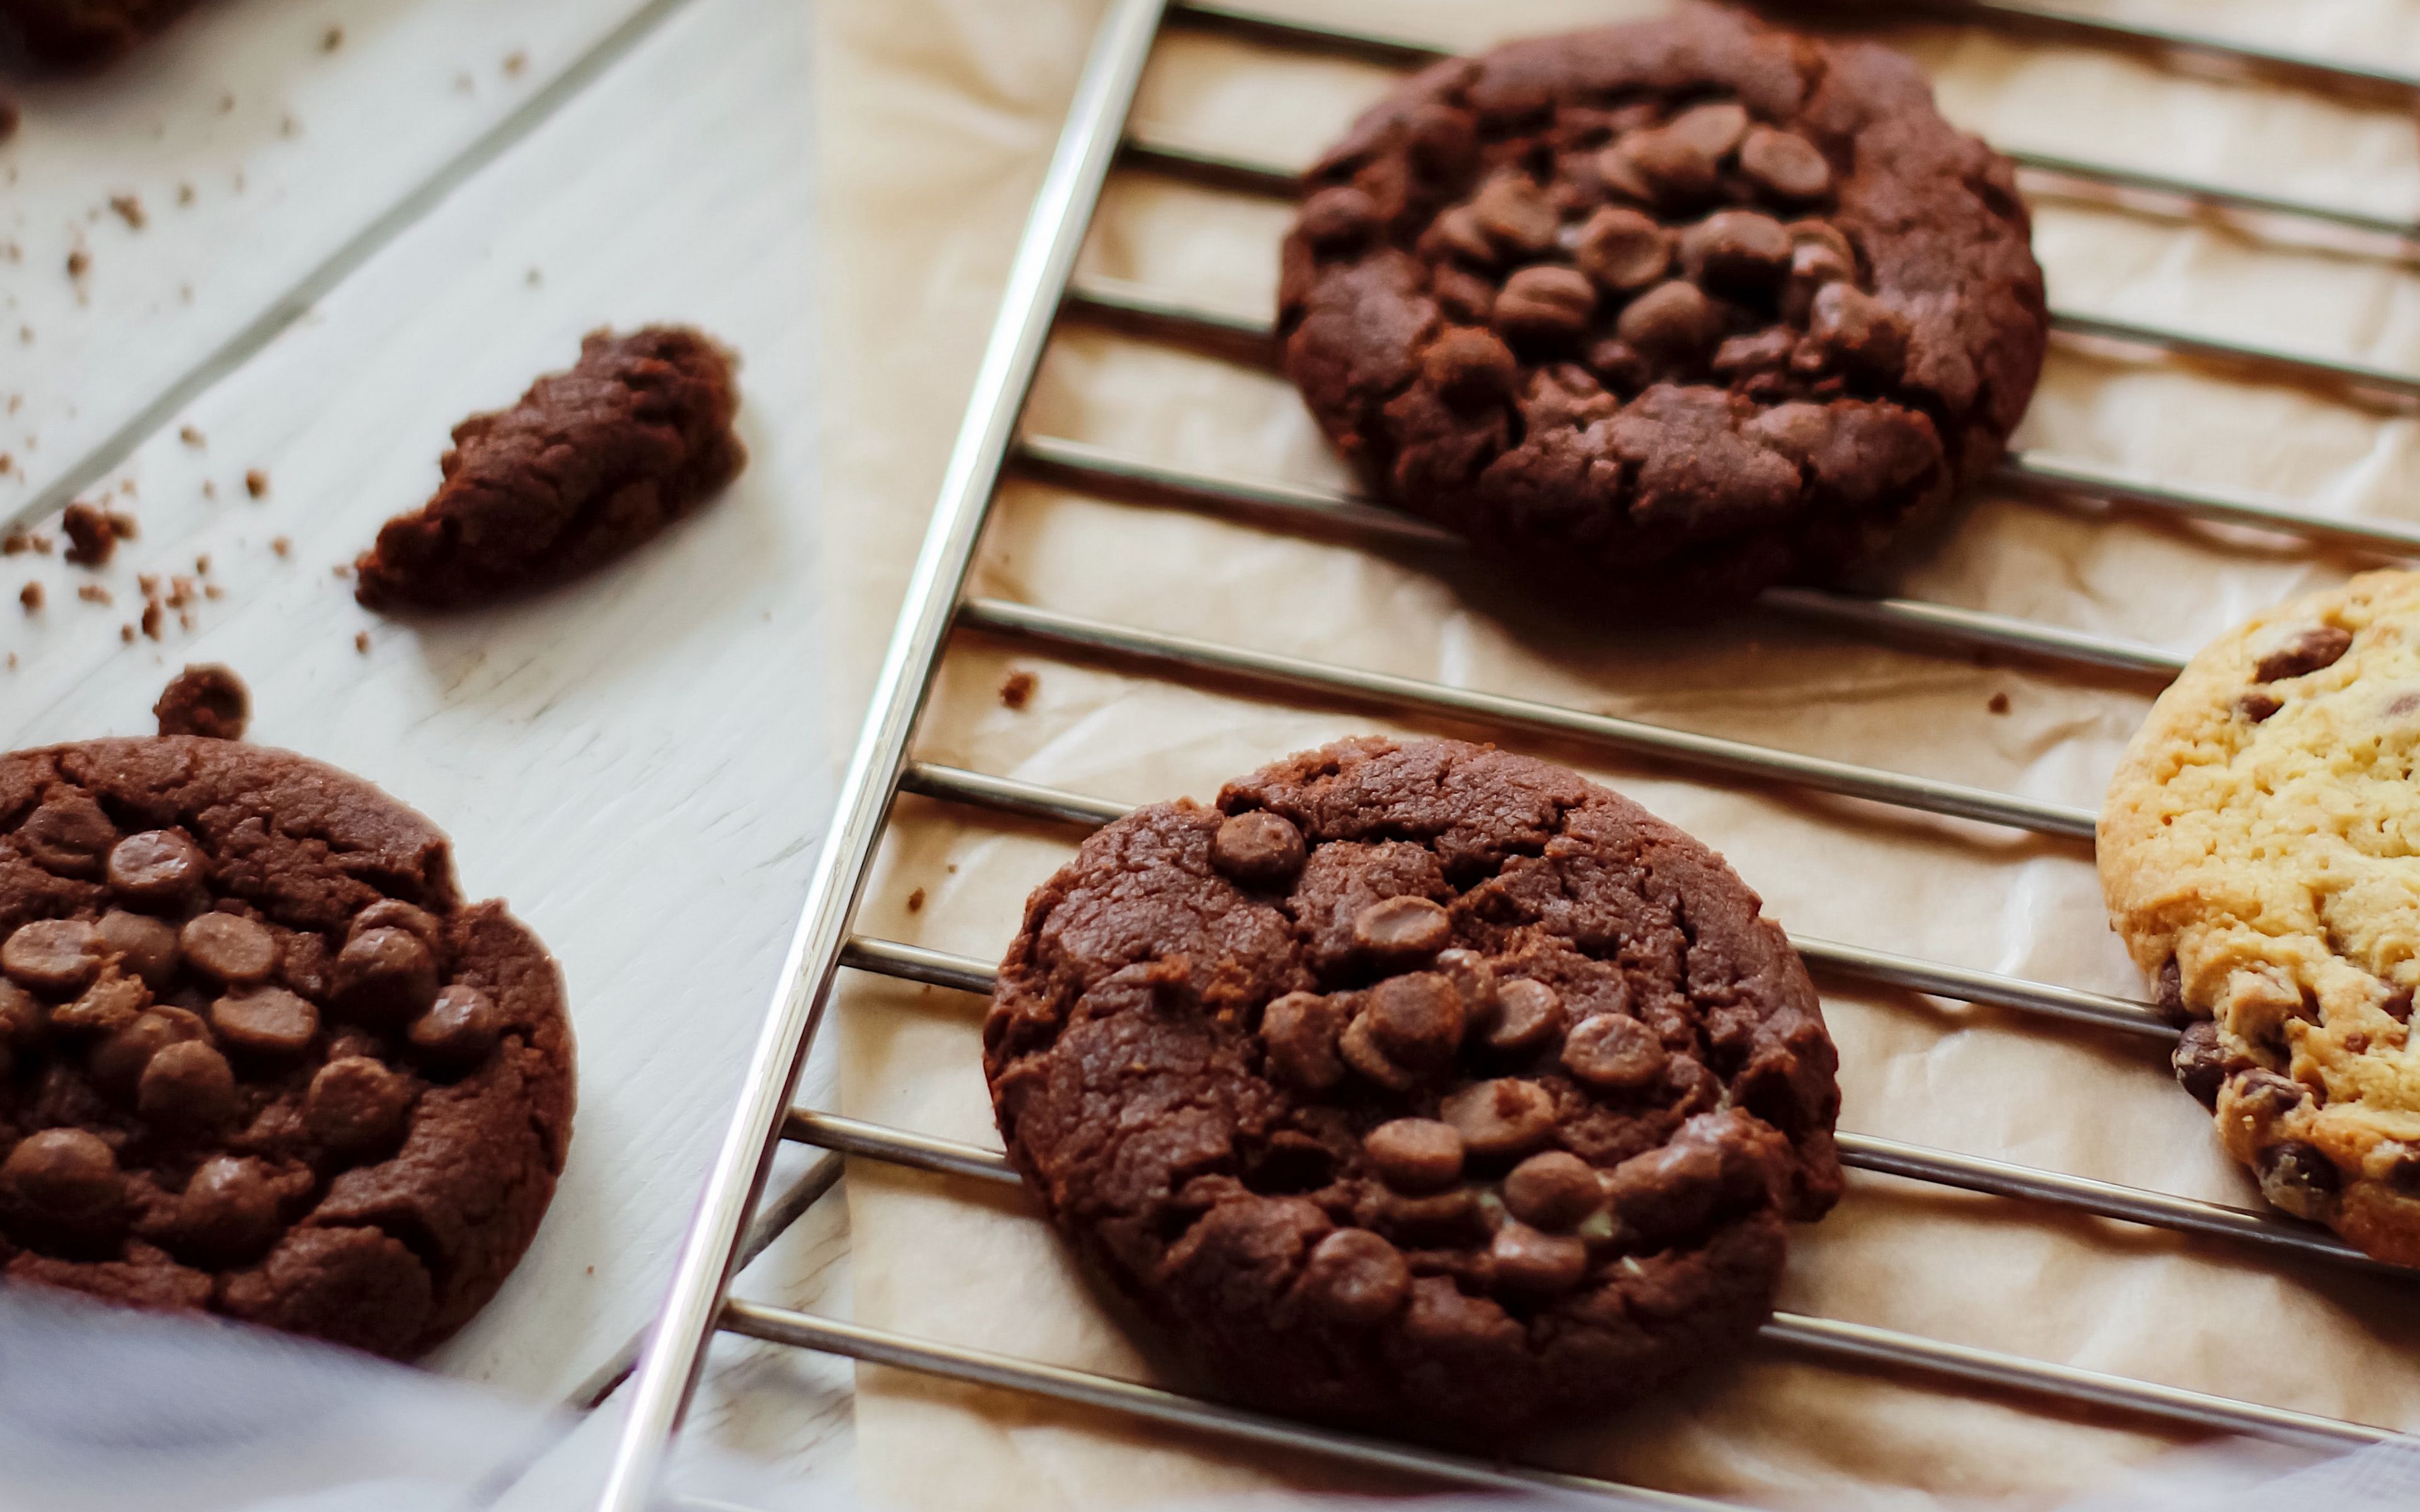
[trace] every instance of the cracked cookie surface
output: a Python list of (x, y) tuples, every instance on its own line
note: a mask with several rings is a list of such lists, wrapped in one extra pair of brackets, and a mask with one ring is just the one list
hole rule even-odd
[(1790, 1220), (1820, 1217), (1838, 1197), (1836, 1056), (1805, 969), (1749, 889), (1707, 848), (1609, 791), (1549, 764), (1459, 742), (1360, 739), (1295, 756), (1227, 786), (1215, 805), (1150, 805), (1101, 830), (1030, 900), (985, 1026), (985, 1069), (1009, 1155), (1063, 1234), (1235, 1393), (1290, 1411), (1466, 1439), (1626, 1401), (1746, 1339), (1770, 1312)]
[(2420, 986), (2420, 572), (2377, 572), (2264, 612), (2209, 644), (2159, 700), (2113, 777), (2101, 822), (2097, 856), (2113, 924), (2184, 1031), (2172, 1061), (2180, 1082), (2214, 1112), (2223, 1141), (2280, 1209), (2333, 1227), (2374, 1257), (2420, 1266), (2420, 1058), (2409, 1033), (2415, 986)]
[(1882, 556), (1997, 457), (2033, 393), (2047, 331), (2041, 282), (2009, 162), (1942, 120), (1915, 65), (1876, 46), (1805, 39), (1708, 7), (1661, 20), (1514, 43), (1425, 69), (1367, 116), (1304, 178), (1305, 200), (1284, 250), (1280, 307), (1286, 367), (1326, 432), (1389, 502), (1435, 519), (1611, 615), (1700, 612), (1784, 580), (1838, 581)]
[(0, 1274), (141, 1305), (209, 1310), (397, 1357), (419, 1353), (453, 1333), (493, 1295), (526, 1248), (551, 1198), (570, 1135), (573, 1048), (558, 970), (539, 942), (496, 902), (465, 903), (455, 887), (448, 841), (425, 819), (364, 781), (302, 757), (224, 740), (169, 735), (59, 746), (0, 756)]

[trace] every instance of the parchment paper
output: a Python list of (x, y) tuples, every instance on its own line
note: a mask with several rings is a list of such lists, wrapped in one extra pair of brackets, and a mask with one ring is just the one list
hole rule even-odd
[[(999, 505), (974, 587), (1081, 613), (1621, 714), (2089, 806), (2155, 689), (2138, 681), (1893, 649), (1753, 616), (1717, 628), (1622, 640), (1571, 622), (1456, 563), (1378, 553), (1016, 485)], [(1097, 15), (1096, 0), (824, 0), (819, 12), (832, 404), (830, 526), (851, 696), (861, 698), (891, 624), (1020, 224)], [(2406, 1284), (1864, 1176), (1834, 1217), (1797, 1235), (1782, 1306), (2354, 1419), (2420, 1428), (2420, 1291)], [(2105, 923), (2086, 848), (1848, 803), (1698, 780), (1524, 736), (1503, 741), (1591, 771), (1720, 848), (1792, 930), (2087, 988), (2142, 991)], [(2092, 1484), (2176, 1443), (2127, 1419), (2085, 1424), (2020, 1400), (1939, 1391), (1756, 1351), (1629, 1415), (1543, 1446), (1552, 1463), (1680, 1489), (1867, 1505), (1921, 1504), (1920, 1494), (2049, 1493)], [(1844, 1128), (2174, 1192), (2258, 1205), (2151, 1042), (1918, 997), (1831, 990), (1825, 1003), (1843, 1057)], [(2005, 142), (2410, 214), (2420, 202), (2420, 148), (2409, 119), (2304, 95), (2181, 78), (2118, 55), (1938, 31), (1900, 35), (1935, 73), (1951, 116)], [(924, 756), (1128, 801), (1196, 795), (1274, 756), (1350, 733), (1418, 727), (960, 639), (923, 725)], [(2170, 362), (2059, 348), (2020, 440), (2171, 479), (2280, 492), (2327, 513), (2413, 517), (2420, 465), (2409, 415)], [(2346, 574), (2353, 561), (2084, 507), (1986, 497), (1903, 586), (1915, 594), (2189, 648), (2258, 606)], [(2397, 365), (2420, 364), (2420, 281), (2390, 262), (2070, 201), (2041, 201), (2036, 241), (2060, 304)], [(861, 1370), (859, 1433), (867, 1489), (902, 1506), (1036, 1510), (1265, 1487), (1369, 1482), (1005, 1396)], [(853, 1162), (848, 1180), (860, 1317), (904, 1332), (1147, 1380), (1155, 1365), (1013, 1192)], [(1192, 464), (1311, 481), (1342, 477), (1295, 398), (1278, 379), (1074, 329), (1048, 357), (1028, 427)], [(861, 918), (868, 932), (996, 958), (1027, 891), (1069, 853), (1075, 835), (907, 800)], [(1162, 44), (1136, 117), (1179, 138), (1299, 163), (1388, 84), (1384, 71), (1180, 35)], [(977, 999), (851, 978), (837, 1007), (846, 1113), (997, 1147), (977, 1058)], [(1087, 257), (1092, 268), (1246, 311), (1268, 307), (1281, 208), (1126, 176), (1114, 180)], [(2420, 4), (2110, 4), (2096, 7), (2383, 62), (2420, 62)], [(1462, 44), (1651, 8), (1597, 0), (1362, 4), (1363, 24)], [(995, 696), (1012, 669), (1039, 678), (1022, 710)]]

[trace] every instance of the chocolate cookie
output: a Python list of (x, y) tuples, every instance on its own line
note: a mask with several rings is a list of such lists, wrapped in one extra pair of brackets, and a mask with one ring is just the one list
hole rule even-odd
[(539, 378), (510, 410), (473, 416), (453, 430), (454, 448), (441, 459), (444, 481), (426, 507), (385, 523), (373, 549), (358, 558), (356, 598), (367, 608), (445, 608), (483, 602), (577, 574), (629, 550), (705, 504), (740, 471), (747, 455), (732, 428), (737, 401), (729, 354), (693, 331), (651, 326), (623, 337), (600, 331), (588, 336), (573, 369)]
[(1286, 366), (1322, 426), (1382, 495), (1617, 616), (1700, 612), (1785, 580), (1840, 580), (1874, 560), (1998, 457), (2035, 385), (2048, 329), (2041, 282), (2009, 163), (1942, 120), (1916, 67), (1883, 48), (1811, 39), (1702, 6), (1663, 20), (1520, 42), (1424, 69), (1368, 115), (1306, 177), (1302, 208), (1284, 247), (1280, 306)]
[(192, 8), (193, 0), (0, 0), (0, 33), (12, 34), (32, 57), (44, 64), (66, 69), (98, 68), (116, 60)]
[(248, 688), (232, 670), (221, 664), (190, 664), (169, 683), (153, 707), (160, 735), (195, 735), (240, 741), (248, 722), (250, 704)]
[(447, 840), (423, 818), (362, 780), (291, 754), (202, 737), (153, 737), (54, 747), (0, 756), (0, 1274), (133, 1304), (212, 1311), (397, 1357), (419, 1353), (453, 1333), (493, 1295), (531, 1241), (562, 1169), (573, 1107), (572, 1046), (558, 971), (543, 947), (497, 903), (465, 903), (456, 891)]
[(2375, 1257), (2420, 1267), (2420, 1062), (2410, 1035), (2415, 989), (2420, 989), (2420, 859), (2410, 838), (2420, 824), (2412, 774), (2420, 764), (2420, 573), (2385, 570), (2270, 609), (2210, 643), (2162, 696), (2118, 766), (2103, 807), (2096, 853), (2113, 923), (2184, 1031), (2172, 1061), (2179, 1081), (2214, 1113), (2225, 1147), (2255, 1172), (2263, 1194), (2281, 1210), (2331, 1226)]
[(1769, 1314), (1785, 1251), (1784, 1220), (1818, 1218), (1838, 1197), (1836, 1056), (1805, 968), (1748, 888), (1707, 848), (1621, 797), (1558, 766), (1460, 742), (1358, 739), (1296, 756), (1226, 787), (1213, 809), (1187, 801), (1145, 807), (1102, 830), (1030, 899), (985, 1026), (985, 1069), (1009, 1156), (1063, 1232), (1235, 1393), (1291, 1412), (1467, 1440), (1626, 1400), (1744, 1343)]

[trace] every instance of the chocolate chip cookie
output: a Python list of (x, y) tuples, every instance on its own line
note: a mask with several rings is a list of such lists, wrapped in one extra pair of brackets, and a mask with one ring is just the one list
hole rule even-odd
[(423, 509), (388, 520), (371, 549), (356, 560), (356, 598), (365, 607), (443, 609), (482, 603), (574, 576), (632, 549), (706, 503), (741, 471), (747, 453), (732, 428), (737, 403), (731, 355), (694, 330), (653, 326), (621, 336), (601, 331), (588, 335), (573, 369), (539, 378), (510, 410), (471, 416), (453, 430), (454, 448), (442, 457), (442, 485)]
[(2420, 1267), (2420, 1057), (2410, 1028), (2420, 973), (2420, 801), (2412, 780), (2420, 758), (2420, 572), (2378, 572), (2270, 610), (2212, 641), (2161, 697), (2116, 770), (2100, 824), (2098, 861), (2113, 924), (2184, 1030), (2172, 1062), (2180, 1083), (2214, 1112), (2222, 1139), (2279, 1209), (2329, 1225), (2376, 1257)]
[(0, 1274), (147, 1306), (209, 1310), (401, 1358), (450, 1335), (493, 1295), (533, 1238), (563, 1165), (573, 1108), (572, 1044), (558, 971), (545, 949), (496, 902), (467, 903), (457, 894), (447, 840), (426, 820), (364, 781), (302, 757), (225, 740), (169, 736), (89, 742), (0, 755)]
[(1213, 808), (1186, 801), (1148, 806), (1103, 829), (1030, 899), (985, 1026), (985, 1069), (1009, 1156), (1064, 1235), (1238, 1396), (1319, 1417), (1468, 1440), (1627, 1400), (1745, 1342), (1769, 1313), (1785, 1250), (1784, 1220), (1818, 1218), (1838, 1197), (1836, 1056), (1805, 968), (1751, 891), (1710, 850), (1615, 794), (1552, 764), (1460, 742), (1359, 739), (1304, 753), (1227, 786)]
[(1622, 617), (1702, 612), (1784, 580), (1839, 581), (1877, 560), (1999, 455), (2032, 394), (2047, 335), (2042, 283), (2009, 162), (1943, 121), (1913, 64), (1874, 45), (1809, 39), (1710, 7), (1661, 20), (1514, 43), (1425, 69), (1369, 114), (1311, 171), (1283, 254), (1280, 309), (1286, 366), (1325, 431), (1386, 500), (1444, 524), (1602, 612)]

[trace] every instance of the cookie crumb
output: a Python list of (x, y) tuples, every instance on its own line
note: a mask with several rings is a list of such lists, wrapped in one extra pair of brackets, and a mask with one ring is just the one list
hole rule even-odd
[(43, 608), (46, 596), (43, 585), (39, 581), (28, 580), (21, 589), (19, 598), (24, 611), (29, 614), (39, 611)]
[(194, 735), (230, 740), (240, 740), (248, 724), (250, 703), (247, 686), (229, 668), (219, 664), (190, 664), (168, 684), (153, 707), (160, 735)]
[(12, 530), (0, 536), (0, 555), (12, 556), (22, 554), (32, 549), (32, 537), (21, 530)]
[(2009, 697), (2004, 692), (1996, 692), (1989, 699), (1987, 706), (1990, 712), (1994, 715), (2007, 715), (2011, 707)]
[(919, 912), (923, 906), (926, 900), (926, 890), (920, 887), (912, 890), (908, 896), (906, 903), (907, 910), (911, 913)]
[(81, 279), (88, 272), (91, 261), (88, 254), (81, 248), (70, 252), (66, 260), (67, 272), (71, 279)]
[(526, 52), (518, 50), (505, 56), (501, 67), (507, 77), (519, 77), (527, 69), (528, 59)]
[(77, 590), (78, 597), (84, 601), (106, 606), (114, 603), (114, 597), (104, 586), (98, 584), (83, 584)]
[(120, 625), (120, 637), (122, 641), (126, 643), (132, 643), (136, 638), (136, 632), (133, 625), (130, 623)]
[(258, 499), (267, 495), (270, 486), (269, 475), (263, 469), (247, 470), (243, 480), (245, 487), (252, 498)]
[(271, 546), (273, 553), (280, 558), (288, 557), (291, 548), (290, 538), (283, 535), (271, 539)]
[(200, 448), (206, 445), (206, 439), (203, 433), (194, 425), (189, 424), (181, 426), (178, 433), (180, 440), (189, 447)]
[(97, 568), (106, 564), (115, 551), (117, 535), (112, 516), (90, 502), (77, 501), (68, 506), (61, 518), (62, 528), (70, 542), (64, 560), (78, 565)]
[(1026, 707), (1037, 685), (1037, 678), (1032, 672), (1021, 670), (1011, 672), (999, 687), (998, 694), (1001, 702), (1009, 709), (1021, 710)]
[(179, 182), (177, 191), (177, 202), (180, 207), (192, 205), (197, 197), (195, 188), (189, 182)]
[(207, 576), (211, 570), (212, 557), (208, 553), (200, 553), (194, 559), (195, 573)]
[(371, 648), (371, 638), (367, 631), (359, 631), (353, 639), (354, 647), (359, 654), (367, 655)]
[(157, 601), (147, 602), (140, 618), (140, 625), (143, 635), (156, 641), (162, 638), (162, 626), (163, 616), (163, 606)]
[(214, 480), (205, 479), (200, 486), (203, 497), (207, 500), (215, 501), (217, 497), (217, 489)]
[(144, 229), (147, 224), (147, 216), (139, 198), (131, 193), (111, 196), (108, 201), (109, 207), (130, 228), (138, 231)]
[(323, 53), (333, 53), (340, 49), (345, 39), (344, 29), (340, 26), (329, 26), (321, 39), (320, 48)]

